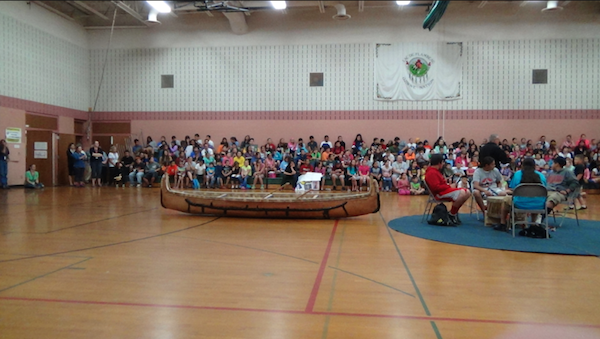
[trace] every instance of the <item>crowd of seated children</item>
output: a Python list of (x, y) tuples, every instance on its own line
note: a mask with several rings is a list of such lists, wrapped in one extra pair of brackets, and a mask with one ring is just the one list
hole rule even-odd
[[(503, 187), (521, 167), (524, 158), (533, 157), (536, 170), (547, 176), (552, 175), (554, 159), (558, 156), (563, 156), (569, 162), (564, 166), (566, 170), (573, 171), (582, 186), (588, 188), (597, 188), (600, 181), (599, 161), (600, 143), (587, 140), (584, 134), (576, 142), (569, 136), (560, 145), (554, 140), (546, 141), (544, 135), (537, 141), (513, 138), (511, 143), (505, 139), (500, 146), (506, 153), (511, 162), (502, 165), (499, 173), (493, 170), (494, 180), (486, 186), (489, 174), (484, 163), (479, 163), (479, 146), (473, 139), (447, 143), (441, 136), (431, 146), (427, 140), (409, 139), (407, 143), (398, 138), (387, 142), (380, 138), (374, 138), (371, 144), (364, 142), (361, 134), (357, 135), (349, 148), (341, 136), (333, 143), (326, 135), (319, 144), (312, 135), (306, 144), (301, 138), (285, 140), (281, 139), (276, 146), (269, 137), (264, 144), (259, 144), (247, 134), (241, 143), (234, 137), (224, 138), (216, 145), (208, 134), (203, 140), (196, 134), (193, 139), (187, 136), (181, 141), (174, 135), (169, 141), (163, 136), (157, 143), (149, 136), (144, 146), (137, 140), (134, 154), (126, 150), (121, 158), (113, 146), (108, 155), (103, 155), (109, 185), (124, 186), (128, 182), (131, 187), (145, 186), (150, 188), (166, 173), (173, 178), (175, 188), (191, 188), (195, 179), (201, 188), (263, 188), (266, 178), (280, 177), (287, 184), (294, 186), (298, 176), (307, 172), (319, 172), (323, 174), (321, 189), (330, 181), (334, 190), (338, 189), (359, 191), (373, 181), (377, 183), (381, 191), (393, 191), (408, 195), (427, 194), (423, 184), (432, 154), (439, 154), (443, 159), (441, 172), (447, 183), (472, 190), (483, 212), (486, 206), (480, 201), (488, 194), (497, 194), (494, 189)], [(74, 157), (79, 166), (92, 156), (79, 149)], [(582, 196), (579, 202), (581, 208), (587, 208)], [(77, 183), (83, 185), (80, 174)]]

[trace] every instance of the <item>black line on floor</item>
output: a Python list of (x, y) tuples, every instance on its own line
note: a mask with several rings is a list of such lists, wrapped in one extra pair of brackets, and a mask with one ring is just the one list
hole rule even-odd
[(47, 276), (65, 269), (71, 268), (69, 267), (82, 263), (91, 259), (93, 258), (91, 257), (90, 257), (72, 264), (44, 274), (25, 281), (19, 283), (0, 290), (0, 294), (1, 293), (10, 289), (21, 286), (25, 284), (36, 280)]
[(144, 240), (155, 238), (180, 232), (203, 226), (211, 223), (221, 218), (220, 216), (216, 218), (208, 221), (197, 225), (177, 230), (146, 237), (124, 241), (102, 245), (94, 246), (90, 247), (59, 252), (47, 254), (37, 255), (28, 257), (4, 260), (0, 260), (0, 263), (17, 261), (35, 258), (44, 257), (77, 252), (91, 250), (101, 248), (109, 247), (118, 245), (131, 243)]

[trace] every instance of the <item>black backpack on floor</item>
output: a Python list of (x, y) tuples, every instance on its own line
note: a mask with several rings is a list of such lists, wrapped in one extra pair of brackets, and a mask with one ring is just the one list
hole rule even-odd
[(450, 220), (450, 216), (446, 206), (442, 203), (435, 206), (427, 223), (431, 225), (442, 226), (455, 226)]
[[(546, 238), (547, 236), (547, 232), (545, 228), (541, 226), (537, 225), (532, 225), (527, 228), (520, 231), (519, 234), (520, 236), (524, 236), (532, 238)], [(551, 234), (547, 237), (551, 238)]]

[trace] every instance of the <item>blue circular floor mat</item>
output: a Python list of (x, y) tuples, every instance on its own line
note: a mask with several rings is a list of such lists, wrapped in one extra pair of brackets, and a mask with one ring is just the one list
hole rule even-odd
[[(511, 233), (496, 231), (489, 227), (485, 227), (482, 220), (478, 220), (473, 216), (461, 214), (462, 225), (455, 227), (449, 227), (433, 226), (421, 221), (422, 215), (409, 216), (395, 219), (389, 222), (388, 226), (394, 230), (415, 237), (452, 244), (491, 249), (528, 252), (575, 255), (600, 256), (600, 221), (579, 220), (581, 226), (578, 226), (575, 219), (567, 218), (556, 232), (551, 232), (552, 239), (535, 239), (517, 235), (514, 239)], [(552, 217), (550, 225), (554, 225)], [(557, 217), (557, 222), (561, 221)]]

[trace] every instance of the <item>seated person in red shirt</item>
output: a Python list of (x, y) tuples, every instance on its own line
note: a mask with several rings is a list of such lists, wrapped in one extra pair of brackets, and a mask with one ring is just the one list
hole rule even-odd
[(313, 167), (310, 165), (310, 161), (309, 159), (305, 159), (299, 167), (300, 174), (305, 174), (313, 171)]
[(433, 154), (430, 159), (431, 163), (425, 174), (425, 180), (433, 196), (438, 200), (453, 201), (452, 207), (450, 211), (450, 221), (455, 224), (462, 224), (458, 216), (458, 212), (460, 208), (471, 196), (471, 194), (468, 190), (460, 188), (456, 188), (456, 184), (448, 185), (446, 180), (440, 171), (444, 167), (445, 162), (441, 154)]

